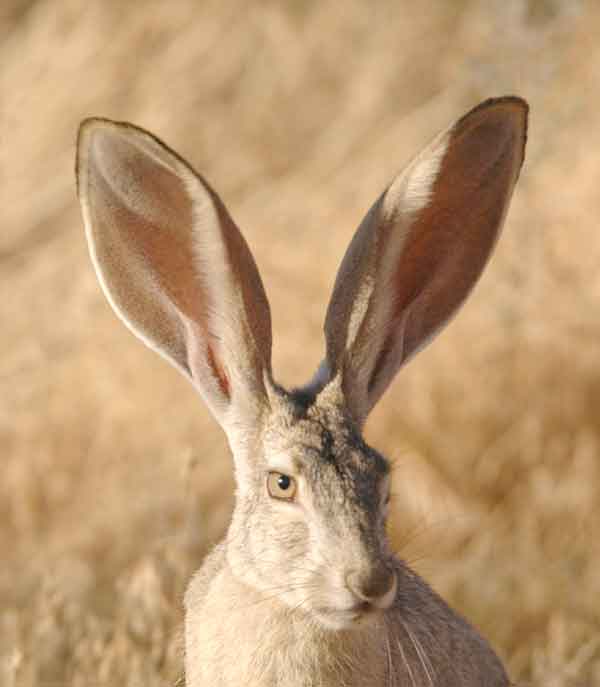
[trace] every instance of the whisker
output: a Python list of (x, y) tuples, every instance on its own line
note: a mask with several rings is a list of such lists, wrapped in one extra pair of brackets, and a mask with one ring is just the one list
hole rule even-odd
[(384, 633), (384, 637), (385, 641), (387, 662), (388, 670), (388, 687), (393, 687), (396, 682), (395, 675), (395, 671), (393, 665), (391, 653), (390, 639), (389, 634), (389, 629), (387, 626), (386, 616), (383, 617)]
[[(403, 625), (411, 641), (425, 673), (428, 679), (430, 686), (433, 687), (434, 685), (432, 677), (430, 673), (429, 669), (433, 669), (430, 662), (428, 658), (425, 657), (423, 648), (417, 637), (413, 635), (409, 628), (403, 623)], [(429, 668), (428, 670), (427, 664), (429, 664)]]
[(445, 661), (445, 666), (452, 671), (457, 678), (460, 676), (452, 660), (452, 658), (447, 650), (441, 643), (437, 637), (433, 634), (429, 628), (423, 628), (423, 630), (427, 636), (431, 643), (437, 647), (437, 651), (444, 657)]
[[(406, 668), (410, 678), (413, 687), (417, 687), (412, 670), (408, 661), (403, 647), (400, 639), (397, 639), (397, 645), (400, 651), (403, 662)], [(404, 621), (401, 621), (404, 628)]]

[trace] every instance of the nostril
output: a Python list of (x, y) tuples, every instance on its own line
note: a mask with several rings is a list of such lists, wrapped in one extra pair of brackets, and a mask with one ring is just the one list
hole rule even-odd
[(356, 570), (349, 571), (346, 576), (346, 583), (351, 592), (362, 601), (371, 603), (381, 608), (386, 608), (390, 606), (395, 596), (397, 581), (395, 571), (383, 565), (380, 565), (370, 570), (363, 572)]

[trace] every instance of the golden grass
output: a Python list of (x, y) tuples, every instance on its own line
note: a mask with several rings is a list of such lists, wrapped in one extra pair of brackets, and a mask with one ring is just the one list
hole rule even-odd
[(128, 334), (103, 300), (86, 253), (73, 179), (74, 139), (79, 120), (92, 114), (131, 120), (154, 131), (196, 164), (223, 195), (253, 247), (273, 306), (276, 375), (287, 384), (307, 379), (322, 353), (321, 323), (337, 265), (356, 224), (384, 184), (432, 135), (482, 98), (514, 91), (532, 104), (527, 160), (496, 256), (464, 311), (442, 336), (407, 368), (370, 420), (367, 438), (396, 461), (394, 537), (404, 556), (487, 634), (506, 660), (517, 683), (552, 687), (600, 685), (600, 256), (599, 53), (600, 8), (590, 2), (528, 0), (500, 2), (242, 2), (238, 0), (135, 4), (4, 0), (0, 13), (0, 157), (2, 325), (0, 432), (2, 451), (0, 490), (0, 684), (11, 686), (170, 685), (181, 671), (181, 596), (187, 579), (227, 524), (232, 498), (230, 459), (218, 429), (184, 380)]

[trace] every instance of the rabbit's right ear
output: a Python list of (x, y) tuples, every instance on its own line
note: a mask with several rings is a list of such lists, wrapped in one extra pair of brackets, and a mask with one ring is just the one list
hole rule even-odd
[(254, 423), (269, 399), (265, 385), (271, 381), (271, 330), (270, 311), (258, 270), (245, 241), (219, 198), (199, 175), (182, 159), (151, 134), (132, 125), (100, 119), (84, 120), (79, 132), (77, 166), (78, 188), (91, 256), (105, 294), (117, 314), (134, 333), (183, 372), (200, 392), (225, 430)]
[(482, 103), (437, 137), (392, 183), (370, 210), (351, 242), (338, 273), (325, 324), (326, 357), (313, 384), (317, 390), (336, 378), (341, 388), (344, 402), (357, 422), (361, 424), (400, 368), (442, 328), (462, 304), (481, 273), (498, 236), (524, 156), (528, 105), (520, 98), (506, 97)]

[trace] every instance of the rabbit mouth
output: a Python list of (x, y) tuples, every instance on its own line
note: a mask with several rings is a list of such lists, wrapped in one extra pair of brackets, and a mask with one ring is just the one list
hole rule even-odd
[(314, 611), (321, 623), (329, 629), (339, 630), (355, 628), (365, 624), (374, 619), (382, 613), (382, 610), (368, 602), (359, 602), (347, 608), (323, 607), (314, 608)]

